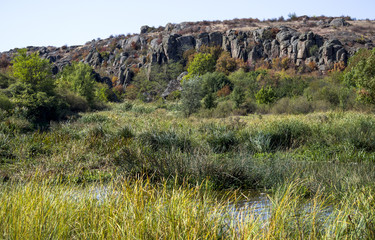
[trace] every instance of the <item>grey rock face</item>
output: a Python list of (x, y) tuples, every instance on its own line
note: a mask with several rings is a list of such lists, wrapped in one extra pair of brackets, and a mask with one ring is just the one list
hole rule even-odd
[(168, 84), (167, 88), (164, 91), (161, 96), (164, 98), (165, 98), (171, 94), (173, 92), (178, 90), (180, 91), (182, 90), (181, 83), (182, 78), (188, 74), (188, 72), (184, 72), (180, 74), (177, 79), (173, 80), (171, 80)]
[[(118, 76), (117, 84), (121, 84), (125, 87), (131, 83), (134, 73), (130, 70), (134, 67), (145, 68), (151, 64), (161, 64), (182, 60), (184, 51), (191, 49), (199, 50), (203, 45), (210, 46), (220, 46), (224, 51), (228, 51), (232, 57), (237, 58), (252, 64), (261, 61), (269, 62), (276, 58), (289, 58), (290, 62), (296, 64), (306, 64), (312, 61), (316, 63), (318, 68), (322, 70), (327, 69), (337, 62), (342, 61), (346, 62), (349, 56), (353, 55), (355, 51), (346, 45), (345, 48), (339, 40), (335, 39), (328, 40), (311, 32), (302, 33), (285, 26), (259, 29), (251, 31), (239, 31), (229, 30), (225, 32), (203, 32), (199, 34), (181, 35), (172, 33), (189, 27), (187, 22), (180, 24), (168, 24), (164, 31), (156, 34), (146, 34), (136, 35), (126, 38), (114, 38), (110, 40), (97, 40), (89, 42), (85, 46), (60, 47), (29, 47), (28, 51), (38, 51), (41, 57), (47, 59), (55, 65), (54, 73), (59, 72), (74, 59), (86, 63), (95, 68), (101, 68), (109, 75)], [(344, 19), (339, 18), (331, 21), (330, 26), (343, 26), (347, 25)], [(169, 88), (163, 96), (167, 96), (173, 89), (178, 89), (177, 79), (174, 85), (172, 81)], [(97, 50), (106, 47), (108, 54), (105, 61)], [(141, 27), (142, 34), (148, 32), (148, 26)], [(370, 48), (374, 43), (368, 42), (365, 47)], [(328, 23), (322, 21), (318, 24), (327, 25)], [(85, 55), (84, 59), (76, 57)]]

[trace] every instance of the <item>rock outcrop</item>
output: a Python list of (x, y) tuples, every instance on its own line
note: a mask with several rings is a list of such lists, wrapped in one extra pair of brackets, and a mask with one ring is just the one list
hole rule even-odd
[(180, 90), (179, 91), (183, 90), (182, 89), (181, 82), (184, 76), (185, 76), (189, 73), (187, 72), (182, 72), (175, 80), (171, 80), (168, 84), (167, 88), (165, 90), (161, 95), (161, 97), (165, 98), (171, 94), (172, 92)]
[[(154, 64), (159, 64), (182, 61), (185, 51), (193, 49), (199, 50), (203, 46), (217, 46), (230, 53), (233, 58), (241, 59), (251, 66), (260, 61), (272, 62), (274, 58), (287, 58), (296, 66), (314, 62), (322, 72), (332, 67), (334, 63), (341, 61), (346, 62), (350, 56), (355, 53), (356, 49), (351, 48), (347, 43), (343, 43), (334, 37), (330, 36), (322, 36), (311, 31), (307, 32), (301, 32), (286, 26), (268, 27), (245, 31), (236, 30), (218, 31), (205, 31), (210, 28), (197, 28), (198, 33), (183, 33), (186, 28), (191, 27), (190, 23), (182, 23), (180, 24), (170, 24), (158, 31), (147, 26), (141, 27), (141, 34), (113, 37), (103, 40), (93, 40), (81, 46), (45, 47), (27, 47), (30, 52), (39, 52), (40, 56), (50, 60), (54, 65), (53, 72), (56, 74), (73, 61), (81, 61), (90, 65), (105, 77), (117, 78), (114, 83), (125, 87), (131, 84), (135, 75), (140, 69), (149, 67)], [(321, 20), (316, 23), (316, 27), (343, 27), (349, 25), (342, 17), (329, 21)], [(178, 81), (171, 82), (163, 95), (165, 97), (173, 91), (180, 88)], [(15, 50), (3, 53), (11, 58)], [(110, 85), (110, 79), (105, 79), (104, 82)], [(373, 46), (370, 40), (366, 46)]]

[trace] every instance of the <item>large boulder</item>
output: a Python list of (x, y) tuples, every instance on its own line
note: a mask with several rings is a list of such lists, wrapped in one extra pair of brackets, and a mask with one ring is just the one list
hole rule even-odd
[(330, 23), (330, 26), (333, 27), (342, 27), (347, 26), (350, 24), (346, 22), (345, 19), (341, 18), (337, 18), (333, 19)]
[(320, 59), (319, 61), (319, 65), (329, 65), (333, 63), (338, 61), (342, 61), (346, 62), (347, 60), (347, 52), (339, 40), (335, 39), (330, 39), (332, 40), (327, 40), (319, 50)]
[(181, 81), (185, 75), (186, 76), (188, 73), (189, 72), (184, 72), (180, 74), (177, 79), (173, 80), (171, 80), (168, 84), (167, 88), (164, 91), (161, 96), (164, 98), (165, 98), (171, 94), (172, 92), (177, 91), (181, 91), (182, 89), (181, 85)]

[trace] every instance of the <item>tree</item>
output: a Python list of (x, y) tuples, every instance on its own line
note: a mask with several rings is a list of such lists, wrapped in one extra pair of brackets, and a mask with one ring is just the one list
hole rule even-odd
[(72, 65), (65, 67), (62, 72), (57, 82), (60, 88), (66, 88), (78, 94), (86, 99), (89, 103), (93, 102), (95, 94), (95, 87), (96, 83), (93, 72), (93, 69), (89, 65), (79, 62), (81, 63), (72, 63)]
[(185, 76), (185, 80), (195, 76), (200, 76), (208, 72), (213, 72), (215, 69), (215, 60), (213, 56), (211, 54), (207, 53), (199, 53), (194, 56), (194, 57), (193, 61), (189, 63), (187, 71), (188, 71), (188, 75)]
[(221, 72), (227, 75), (228, 75), (232, 72), (236, 71), (238, 69), (239, 61), (231, 57), (229, 53), (227, 52), (223, 52), (218, 59), (216, 65), (216, 71)]
[(263, 86), (259, 91), (259, 92), (256, 93), (255, 97), (258, 104), (267, 104), (272, 103), (276, 100), (276, 96), (275, 93), (271, 87), (269, 87), (266, 89), (265, 90)]
[(201, 78), (203, 91), (204, 95), (206, 95), (210, 93), (215, 93), (220, 90), (225, 86), (229, 86), (230, 90), (231, 89), (233, 85), (225, 74), (217, 72), (212, 72), (214, 73), (208, 73), (204, 74)]
[(234, 101), (236, 109), (237, 108), (245, 101), (245, 93), (244, 89), (238, 86), (236, 86), (233, 91), (231, 96), (233, 101)]
[(26, 49), (21, 49), (17, 54), (12, 61), (12, 75), (16, 78), (16, 82), (9, 87), (10, 92), (12, 95), (12, 100), (16, 105), (18, 107), (24, 109), (25, 116), (31, 121), (37, 124), (43, 124), (53, 119), (57, 119), (59, 109), (63, 108), (64, 104), (57, 99), (54, 90), (55, 86), (52, 76), (52, 66), (48, 60), (40, 58), (37, 53), (27, 54)]
[(182, 90), (181, 95), (182, 111), (184, 112), (185, 116), (189, 116), (200, 108), (201, 104), (200, 102), (202, 98), (202, 94), (201, 79), (197, 77), (194, 77), (182, 83)]
[(204, 108), (210, 109), (216, 107), (215, 96), (217, 96), (213, 93), (210, 93), (208, 94), (204, 97), (202, 101), (203, 101)]
[(19, 80), (22, 83), (30, 85), (33, 91), (42, 91), (51, 94), (54, 88), (54, 82), (52, 76), (52, 66), (49, 61), (50, 60), (40, 58), (38, 53), (34, 53), (28, 54), (26, 49), (20, 49), (17, 54), (11, 62), (13, 64), (12, 69), (13, 76)]
[[(358, 56), (355, 55), (350, 63), (351, 70), (344, 75), (344, 80), (347, 85), (356, 87), (358, 90), (358, 98), (363, 101), (370, 103), (375, 104), (375, 48), (373, 48), (370, 54), (363, 54), (363, 52), (358, 53), (364, 57), (358, 59)], [(357, 62), (354, 66), (353, 59)]]

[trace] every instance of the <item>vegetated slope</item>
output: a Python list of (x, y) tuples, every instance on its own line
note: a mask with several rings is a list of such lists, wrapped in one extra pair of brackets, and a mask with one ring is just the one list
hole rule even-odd
[[(356, 21), (349, 18), (309, 17), (305, 16), (299, 17), (293, 16), (289, 21), (272, 19), (263, 22), (256, 19), (236, 19), (228, 21), (217, 21), (187, 22), (176, 24), (168, 24), (164, 27), (157, 28), (145, 26), (141, 28), (141, 34), (112, 36), (103, 40), (93, 40), (81, 46), (41, 47), (27, 47), (28, 51), (37, 52), (43, 57), (54, 63), (54, 73), (59, 72), (65, 66), (74, 61), (80, 61), (90, 64), (102, 76), (96, 80), (115, 86), (119, 86), (125, 89), (132, 81), (141, 68), (151, 69), (151, 65), (175, 62), (181, 62), (185, 67), (189, 51), (198, 51), (205, 46), (216, 46), (230, 53), (231, 57), (243, 60), (247, 67), (254, 68), (257, 64), (270, 63), (276, 59), (285, 59), (288, 65), (295, 68), (301, 68), (306, 65), (312, 66), (312, 70), (317, 70), (323, 73), (333, 68), (335, 63), (346, 63), (349, 57), (361, 48), (372, 48), (375, 29), (374, 20)], [(15, 53), (16, 49), (0, 54), (1, 65), (6, 65)]]

